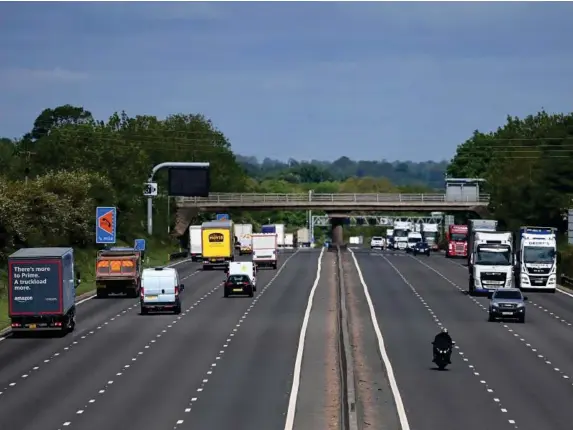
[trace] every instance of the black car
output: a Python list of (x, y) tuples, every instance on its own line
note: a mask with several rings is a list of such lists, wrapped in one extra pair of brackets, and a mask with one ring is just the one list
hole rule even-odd
[(425, 254), (426, 256), (430, 256), (430, 246), (425, 242), (419, 242), (415, 244), (415, 245), (412, 249), (413, 255), (421, 254)]
[(249, 297), (253, 297), (255, 288), (250, 279), (248, 275), (236, 274), (228, 276), (228, 277), (224, 285), (224, 297), (228, 297), (231, 295), (248, 295)]

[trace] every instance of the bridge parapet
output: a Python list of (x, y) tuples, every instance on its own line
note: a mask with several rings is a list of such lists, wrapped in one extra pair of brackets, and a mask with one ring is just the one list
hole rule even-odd
[(489, 202), (489, 194), (480, 194), (477, 199), (469, 197), (454, 199), (444, 193), (426, 194), (402, 193), (277, 193), (213, 193), (206, 197), (184, 197), (178, 198), (178, 203), (183, 207), (206, 207), (224, 204), (240, 207), (256, 206), (258, 204), (274, 204), (278, 207), (283, 206), (298, 206), (318, 204), (340, 204), (344, 206), (354, 203), (370, 204), (385, 203), (421, 203), (466, 204), (476, 206), (481, 205), (486, 206)]

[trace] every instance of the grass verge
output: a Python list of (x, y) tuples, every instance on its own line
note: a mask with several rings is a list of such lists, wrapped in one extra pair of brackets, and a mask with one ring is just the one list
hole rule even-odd
[[(78, 249), (74, 248), (76, 270), (80, 270), (82, 282), (76, 291), (76, 296), (86, 293), (95, 289), (95, 261), (97, 249)], [(144, 267), (152, 267), (166, 264), (169, 260), (169, 254), (177, 251), (174, 244), (168, 241), (153, 240), (148, 241)], [(7, 267), (0, 267), (0, 330), (9, 325), (7, 292)], [(129, 244), (118, 243), (117, 246), (134, 246)]]

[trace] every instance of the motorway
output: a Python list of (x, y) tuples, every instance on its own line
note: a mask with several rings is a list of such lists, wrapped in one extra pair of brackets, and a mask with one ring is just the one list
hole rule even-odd
[[(63, 338), (7, 339), (0, 341), (0, 428), (24, 430), (111, 430), (148, 429), (152, 430), (229, 429), (291, 430), (340, 429), (340, 392), (337, 321), (338, 308), (335, 254), (311, 250), (282, 253), (278, 270), (260, 270), (255, 298), (222, 298), (222, 271), (199, 271), (199, 264), (184, 262), (176, 266), (185, 285), (182, 315), (140, 315), (137, 299), (92, 299), (79, 305), (77, 331)], [(440, 255), (413, 257), (398, 252), (359, 250), (342, 254), (361, 428), (385, 430), (479, 430), (532, 429), (570, 430), (573, 422), (573, 298), (563, 294), (528, 293), (527, 323), (487, 323), (487, 299), (466, 296), (467, 268)], [(448, 327), (457, 344), (450, 368), (442, 372), (433, 370), (431, 341), (442, 325)]]
[[(360, 251), (344, 255), (345, 274), (351, 297), (355, 295), (358, 308), (350, 313), (365, 326), (372, 325), (355, 259), (367, 287), (392, 372), (381, 373), (376, 365), (381, 355), (373, 341), (358, 346), (359, 355), (372, 381), (378, 384), (376, 397), (371, 395), (373, 383), (362, 388), (364, 419), (369, 428), (397, 428), (400, 417), (412, 430), (455, 429), (475, 430), (533, 429), (571, 430), (573, 422), (573, 298), (561, 293), (526, 293), (530, 300), (525, 324), (507, 322), (487, 323), (487, 299), (467, 296), (467, 269), (454, 260), (445, 259), (443, 255), (413, 257), (400, 252)], [(447, 327), (456, 343), (451, 366), (444, 372), (435, 370), (431, 361), (431, 341), (441, 327)], [(389, 379), (395, 381), (404, 407), (401, 416), (397, 414)], [(375, 337), (374, 330), (366, 331), (365, 336)]]
[[(74, 333), (63, 338), (19, 339), (6, 338), (0, 344), (0, 428), (23, 430), (166, 429), (283, 429), (285, 422), (301, 327), (310, 292), (315, 282), (320, 252), (305, 250), (281, 254), (279, 270), (261, 270), (257, 280), (258, 290), (254, 298), (242, 297), (223, 298), (220, 286), (224, 276), (221, 271), (200, 272), (198, 264), (183, 263), (176, 266), (186, 287), (182, 295), (184, 312), (180, 315), (140, 315), (137, 299), (92, 299), (78, 306), (78, 326)], [(307, 410), (308, 420), (320, 421), (320, 411)], [(313, 317), (308, 332), (317, 332), (312, 325), (323, 325), (324, 319)], [(315, 351), (322, 358), (328, 348)], [(327, 340), (313, 338), (318, 346)]]

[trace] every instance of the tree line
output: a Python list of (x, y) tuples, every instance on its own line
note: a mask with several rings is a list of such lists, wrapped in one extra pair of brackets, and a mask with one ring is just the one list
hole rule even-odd
[[(279, 175), (254, 175), (238, 161), (226, 136), (202, 115), (176, 114), (161, 120), (153, 116), (128, 116), (125, 112), (115, 113), (105, 121), (97, 120), (88, 109), (77, 106), (66, 105), (43, 110), (33, 123), (30, 131), (18, 139), (0, 138), (0, 265), (12, 251), (21, 247), (71, 245), (82, 248), (94, 247), (95, 206), (114, 206), (118, 208), (118, 239), (128, 243), (145, 232), (146, 208), (142, 195), (143, 186), (153, 166), (165, 161), (207, 161), (211, 163), (211, 188), (213, 192), (269, 192), (282, 193), (315, 191), (319, 192), (427, 192), (429, 188), (423, 185), (396, 186), (386, 178), (363, 177), (317, 176), (311, 170), (317, 166), (300, 164)], [(238, 219), (258, 225), (269, 221), (281, 222), (294, 227), (306, 225), (306, 214), (302, 212), (238, 212), (231, 214)], [(175, 207), (172, 200), (171, 219), (167, 216), (168, 202), (163, 190), (167, 189), (167, 174), (160, 171), (157, 176), (160, 194), (154, 205), (154, 230), (164, 236), (168, 226), (174, 222)], [(193, 222), (201, 222), (212, 217), (212, 214), (202, 214)], [(305, 180), (295, 180), (295, 175), (303, 175), (308, 170)]]
[(391, 162), (387, 161), (360, 160), (356, 161), (344, 156), (332, 162), (315, 160), (305, 162), (292, 159), (287, 162), (265, 158), (261, 162), (255, 157), (248, 157), (237, 155), (237, 160), (251, 177), (258, 179), (282, 179), (291, 183), (314, 183), (326, 181), (343, 181), (349, 178), (361, 178), (366, 177), (387, 179), (394, 184), (402, 186), (422, 185), (431, 189), (443, 189), (445, 172), (448, 164), (446, 161), (437, 162), (433, 161), (420, 162), (400, 161)]
[[(448, 175), (456, 177), (479, 177), (487, 180), (486, 189), (491, 195), (490, 209), (507, 228), (516, 231), (521, 225), (557, 227), (563, 245), (567, 228), (567, 210), (572, 207), (573, 189), (573, 113), (565, 114), (552, 114), (542, 111), (524, 118), (508, 116), (505, 124), (494, 131), (486, 133), (476, 130), (469, 139), (460, 145), (447, 169)], [(569, 247), (562, 245), (563, 268), (573, 274), (573, 250)]]

